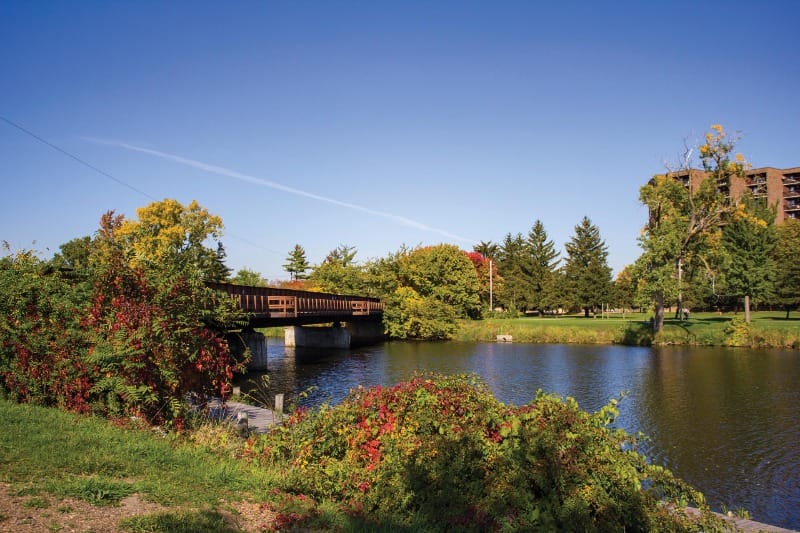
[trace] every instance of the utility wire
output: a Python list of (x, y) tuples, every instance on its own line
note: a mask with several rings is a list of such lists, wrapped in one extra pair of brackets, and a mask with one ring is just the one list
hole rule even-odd
[(128, 188), (137, 193), (156, 202), (156, 198), (149, 194), (100, 169), (80, 158), (52, 143), (46, 140), (27, 129), (1, 115), (0, 119), (31, 137), (70, 158), (121, 185)]
[[(91, 164), (77, 156), (67, 151), (39, 136), (29, 130), (1, 115), (0, 119), (15, 128), (45, 145), (74, 160), (75, 161), (127, 188), (153, 201), (158, 201), (155, 197), (129, 184), (107, 172)], [(232, 237), (252, 246), (272, 253), (280, 253), (278, 251), (264, 247), (242, 237), (237, 236), (228, 232), (227, 234)]]

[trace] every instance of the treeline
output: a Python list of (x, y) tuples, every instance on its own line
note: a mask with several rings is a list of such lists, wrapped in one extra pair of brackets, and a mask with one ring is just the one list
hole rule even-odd
[[(425, 275), (412, 275), (401, 268), (405, 256), (423, 257), (427, 252), (404, 249), (383, 259), (355, 264), (355, 248), (343, 245), (332, 251), (320, 265), (311, 267), (300, 244), (291, 251), (284, 267), (294, 281), (322, 290), (379, 296), (412, 311), (427, 325), (436, 316), (445, 321), (454, 316), (477, 318), (487, 312), (513, 316), (524, 313), (549, 314), (582, 311), (585, 316), (607, 306), (618, 309), (653, 309), (655, 332), (662, 328), (666, 308), (674, 307), (677, 319), (685, 316), (684, 310), (744, 310), (747, 323), (752, 305), (783, 308), (788, 316), (800, 303), (800, 220), (788, 219), (779, 226), (775, 225), (777, 206), (768, 204), (765, 196), (754, 196), (748, 191), (737, 197), (730, 196), (731, 179), (746, 179), (747, 164), (742, 154), (734, 154), (735, 140), (728, 137), (721, 126), (714, 124), (696, 153), (704, 173), (693, 172), (687, 155), (685, 167), (674, 173), (656, 176), (640, 189), (640, 199), (649, 211), (639, 239), (642, 255), (612, 280), (607, 247), (598, 228), (586, 216), (575, 226), (573, 236), (565, 243), (563, 255), (548, 236), (544, 224), (537, 219), (526, 235), (508, 233), (501, 242), (482, 241), (470, 252), (463, 252), (473, 265), (477, 285), (461, 282), (449, 290), (470, 292), (461, 299), (474, 301), (476, 289), (479, 306), (449, 308), (449, 299), (438, 296), (451, 281), (437, 267), (414, 263)], [(400, 338), (417, 337), (427, 326), (401, 327), (395, 321), (394, 308), (387, 316), (387, 329)], [(433, 338), (448, 337), (447, 328), (438, 328)], [(400, 312), (400, 323), (412, 323)]]

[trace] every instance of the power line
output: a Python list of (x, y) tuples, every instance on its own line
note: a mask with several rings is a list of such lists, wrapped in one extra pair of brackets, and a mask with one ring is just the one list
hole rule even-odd
[[(155, 197), (133, 186), (105, 171), (93, 165), (73, 154), (50, 142), (20, 125), (1, 115), (0, 119), (13, 127), (38, 141), (43, 144), (83, 165), (105, 177), (153, 201), (158, 201)], [(257, 244), (249, 240), (230, 233), (226, 233), (230, 236), (254, 247), (272, 253), (281, 253)]]
[(0, 119), (31, 137), (70, 158), (98, 173), (131, 190), (151, 200), (156, 201), (156, 198), (145, 192), (102, 170), (69, 152), (46, 140), (20, 125), (0, 115)]

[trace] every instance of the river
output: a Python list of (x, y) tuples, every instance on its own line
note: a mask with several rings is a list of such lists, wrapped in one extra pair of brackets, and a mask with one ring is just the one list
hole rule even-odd
[(350, 351), (308, 352), (285, 347), (280, 339), (268, 339), (270, 394), (282, 392), (295, 400), (301, 392), (311, 390), (310, 394), (301, 396), (297, 403), (312, 405), (325, 401), (338, 402), (355, 386), (391, 385), (412, 376), (415, 371), (434, 371), (442, 373), (475, 373), (482, 377), (500, 401), (520, 405), (530, 401), (538, 389), (575, 398), (584, 409), (594, 411), (625, 391), (617, 424), (629, 432), (641, 432), (649, 438), (643, 449), (651, 460), (665, 466), (703, 492), (715, 510), (746, 508), (755, 520), (800, 531), (800, 353), (795, 351), (684, 347), (643, 347), (474, 343), (412, 343), (392, 342)]

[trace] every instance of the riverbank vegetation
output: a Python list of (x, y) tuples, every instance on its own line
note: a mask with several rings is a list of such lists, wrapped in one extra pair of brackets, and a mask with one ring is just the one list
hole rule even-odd
[(756, 348), (789, 348), (800, 349), (800, 318), (786, 319), (782, 312), (753, 312), (751, 323), (747, 325), (741, 314), (692, 313), (690, 319), (666, 319), (662, 331), (653, 333), (651, 315), (644, 313), (626, 313), (624, 319), (621, 314), (608, 318), (585, 318), (581, 316), (529, 317), (501, 319), (495, 318), (478, 321), (461, 321), (454, 340), (477, 342), (495, 342), (497, 335), (512, 335), (514, 342), (585, 344), (666, 345), (736, 346)]
[[(581, 410), (574, 401), (541, 394), (525, 407), (503, 406), (476, 377), (421, 375), (392, 387), (355, 390), (341, 405), (295, 412), (284, 425), (267, 434), (240, 438), (228, 427), (201, 420), (190, 433), (160, 433), (136, 421), (114, 424), (98, 418), (0, 400), (0, 488), (26, 506), (51, 511), (40, 513), (38, 525), (54, 528), (69, 527), (71, 510), (85, 503), (106, 508), (104, 528), (127, 531), (240, 531), (305, 529), (322, 530), (546, 530), (721, 531), (725, 525), (709, 512), (701, 495), (636, 452), (636, 439), (613, 427), (616, 401), (592, 415)], [(122, 500), (136, 497), (143, 512), (124, 518), (114, 513)], [(17, 517), (0, 512), (0, 528), (17, 526)], [(699, 516), (686, 514), (685, 505), (692, 503), (702, 509)]]
[(152, 423), (181, 425), (187, 413), (186, 395), (192, 394), (200, 403), (209, 397), (227, 397), (234, 374), (244, 369), (242, 362), (234, 359), (222, 335), (223, 328), (245, 325), (243, 313), (232, 299), (218, 297), (205, 283), (228, 274), (220, 258), (221, 250), (205, 247), (202, 242), (219, 234), (221, 221), (194, 202), (186, 207), (171, 199), (138, 210), (138, 219), (128, 219), (110, 212), (102, 216), (99, 229), (93, 239), (78, 239), (66, 244), (52, 260), (45, 261), (29, 250), (12, 253), (0, 259), (0, 389), (10, 398), (23, 403), (62, 407), (76, 412), (100, 414), (109, 418), (135, 416)]

